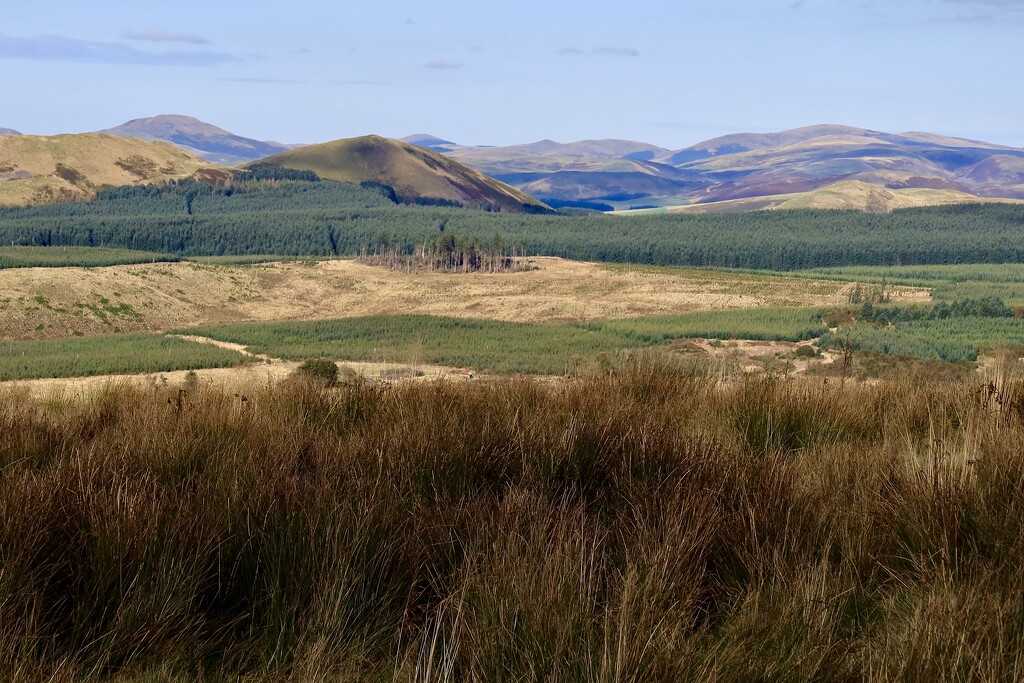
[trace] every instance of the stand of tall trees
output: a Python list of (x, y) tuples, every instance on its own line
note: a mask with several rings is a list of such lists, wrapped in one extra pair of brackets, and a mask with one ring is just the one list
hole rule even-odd
[(362, 249), (359, 258), (361, 262), (409, 272), (440, 272), (457, 273), (480, 272), (520, 272), (535, 269), (527, 262), (525, 246), (509, 243), (498, 233), (485, 245), (473, 236), (446, 234), (441, 232), (432, 240), (425, 240), (415, 244), (410, 250), (406, 245), (393, 241), (386, 233), (382, 233), (372, 249), (368, 247)]

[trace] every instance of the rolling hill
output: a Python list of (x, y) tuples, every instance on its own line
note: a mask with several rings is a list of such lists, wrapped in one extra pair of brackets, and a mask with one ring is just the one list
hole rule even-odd
[(209, 164), (169, 144), (90, 133), (56, 136), (9, 135), (0, 137), (0, 205), (8, 206), (71, 200), (90, 199), (100, 187), (160, 182), (189, 176)]
[(5, 128), (0, 128), (0, 135), (19, 136), (23, 134), (13, 129)]
[(284, 168), (314, 172), (323, 179), (358, 184), (384, 187), (392, 192), (396, 201), (415, 204), (450, 204), (502, 212), (545, 212), (551, 210), (527, 194), (460, 163), (430, 150), (401, 141), (371, 135), (303, 147), (285, 152), (248, 164), (245, 168)]
[(670, 165), (682, 165), (693, 161), (714, 157), (797, 144), (824, 137), (841, 136), (881, 139), (894, 137), (883, 133), (848, 126), (823, 124), (770, 133), (737, 133), (711, 139), (683, 149), (668, 153), (657, 160)]
[(928, 188), (909, 188), (893, 189), (856, 180), (846, 180), (808, 192), (773, 195), (664, 207), (671, 213), (732, 213), (762, 210), (806, 209), (829, 210), (851, 210), (869, 213), (888, 213), (898, 209), (955, 204), (1005, 202), (1018, 203), (1024, 200), (980, 197), (956, 190)]
[(100, 131), (99, 133), (121, 137), (131, 137), (149, 141), (162, 141), (169, 142), (196, 156), (217, 164), (233, 166), (276, 154), (297, 147), (274, 142), (266, 142), (239, 136), (218, 127), (188, 116), (174, 115), (161, 115), (156, 117), (135, 119), (116, 127)]

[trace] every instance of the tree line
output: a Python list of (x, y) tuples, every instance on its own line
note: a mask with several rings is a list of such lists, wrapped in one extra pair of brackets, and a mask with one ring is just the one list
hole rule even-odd
[(381, 233), (374, 249), (364, 249), (358, 258), (362, 262), (410, 272), (449, 272), (453, 273), (482, 272), (519, 272), (535, 269), (526, 260), (525, 247), (508, 242), (498, 232), (486, 243), (469, 236), (440, 232), (435, 238), (418, 243), (410, 251), (405, 244), (393, 242), (388, 233)]

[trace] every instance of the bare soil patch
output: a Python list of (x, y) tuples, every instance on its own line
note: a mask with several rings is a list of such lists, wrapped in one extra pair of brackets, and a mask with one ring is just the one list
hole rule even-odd
[(800, 349), (816, 349), (814, 340), (800, 342), (745, 340), (732, 340), (726, 341), (694, 338), (673, 340), (670, 348), (681, 353), (696, 353), (734, 364), (745, 372), (751, 373), (772, 371), (788, 374), (802, 374), (812, 367), (832, 364), (836, 362), (836, 354), (823, 350), (814, 355), (802, 355)]

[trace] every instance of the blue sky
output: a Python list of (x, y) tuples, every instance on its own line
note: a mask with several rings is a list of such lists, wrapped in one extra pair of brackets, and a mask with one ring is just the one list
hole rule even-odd
[(39, 135), (94, 130), (161, 113), (190, 114), (245, 136), (289, 142), (317, 142), (374, 132), (395, 137), (425, 131), (465, 144), (509, 144), (542, 139), (628, 138), (676, 148), (729, 132), (776, 130), (817, 123), (840, 123), (890, 131), (921, 130), (1024, 146), (1024, 0), (658, 0), (489, 3), (465, 0), (390, 0), (386, 2), (303, 0), (280, 2), (217, 0), (147, 3), (123, 0), (65, 1), (38, 0), (4, 7), (0, 31), (0, 125)]

